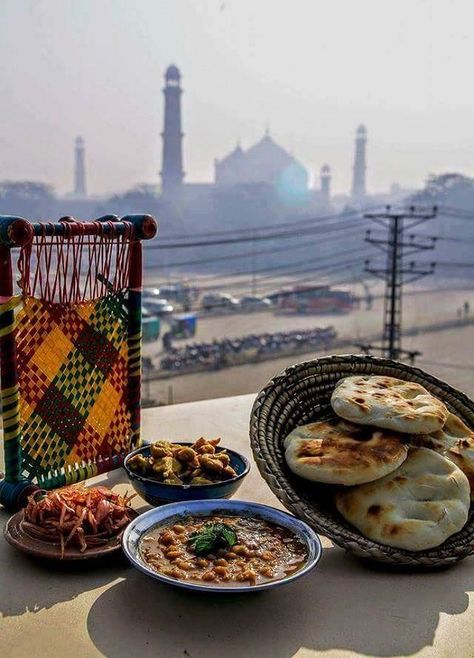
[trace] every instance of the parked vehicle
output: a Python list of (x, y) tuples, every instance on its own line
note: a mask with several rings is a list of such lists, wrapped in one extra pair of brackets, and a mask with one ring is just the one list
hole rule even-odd
[(197, 289), (187, 285), (179, 283), (168, 284), (158, 287), (144, 288), (143, 295), (145, 299), (154, 298), (163, 298), (181, 305), (184, 310), (191, 309), (193, 302), (197, 300), (198, 294)]
[(196, 328), (197, 318), (195, 314), (184, 314), (173, 317), (171, 324), (172, 337), (178, 339), (186, 339), (194, 336), (196, 332)]
[(334, 290), (328, 285), (322, 285), (318, 286), (298, 286), (280, 291), (270, 296), (276, 301), (278, 309), (282, 311), (304, 313), (324, 313), (347, 312), (353, 309), (356, 299), (350, 292), (342, 290)]
[(316, 350), (329, 349), (338, 335), (333, 326), (310, 329), (261, 334), (251, 334), (239, 338), (215, 340), (208, 343), (194, 343), (178, 348), (168, 344), (165, 348), (167, 355), (162, 358), (160, 364), (161, 369), (171, 371), (190, 371), (221, 368), (258, 359), (269, 355)]
[(239, 306), (238, 300), (231, 295), (226, 293), (209, 293), (204, 295), (201, 299), (201, 305), (204, 310), (236, 310)]
[(156, 316), (164, 316), (169, 315), (174, 312), (174, 307), (170, 304), (168, 300), (158, 297), (154, 298), (149, 297), (144, 300), (145, 307), (150, 314)]
[(256, 310), (269, 309), (272, 305), (272, 301), (268, 298), (255, 295), (251, 295), (247, 296), (240, 297), (239, 303), (240, 307), (244, 310)]
[(151, 314), (145, 307), (142, 307), (142, 336), (144, 342), (152, 342), (158, 339), (160, 335), (161, 325), (160, 318)]

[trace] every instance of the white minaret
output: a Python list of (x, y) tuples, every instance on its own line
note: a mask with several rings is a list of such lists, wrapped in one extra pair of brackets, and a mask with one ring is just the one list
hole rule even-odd
[(322, 201), (325, 206), (329, 206), (330, 202), (330, 198), (331, 172), (330, 168), (328, 164), (324, 164), (321, 169), (320, 176)]
[(77, 197), (87, 197), (86, 186), (85, 161), (85, 147), (83, 138), (79, 135), (75, 141), (74, 179), (74, 195)]
[(357, 129), (355, 143), (355, 152), (353, 172), (353, 180), (351, 196), (354, 201), (360, 201), (366, 196), (366, 156), (367, 130), (364, 125), (360, 125)]

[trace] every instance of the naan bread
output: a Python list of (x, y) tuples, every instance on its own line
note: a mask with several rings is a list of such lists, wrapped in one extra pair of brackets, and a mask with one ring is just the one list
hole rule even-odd
[(474, 433), (471, 433), (471, 436), (466, 438), (461, 439), (446, 453), (446, 457), (454, 462), (463, 472), (466, 476), (469, 482), (471, 490), (471, 499), (474, 500)]
[(379, 480), (336, 494), (336, 506), (342, 516), (365, 536), (382, 544), (412, 551), (419, 551), (437, 547), (449, 537), (463, 528), (468, 519), (470, 500), (469, 483), (463, 472), (451, 461), (438, 453), (426, 448), (411, 449), (405, 462), (395, 471)]
[(460, 418), (450, 412), (445, 424), (441, 430), (429, 434), (411, 435), (410, 444), (414, 446), (428, 448), (444, 454), (458, 443), (460, 439), (469, 439), (473, 437), (473, 433), (464, 423)]
[(295, 474), (312, 481), (334, 484), (353, 485), (368, 482), (380, 478), (394, 470), (406, 459), (408, 448), (401, 441), (400, 436), (388, 431), (357, 425), (338, 419), (321, 421), (298, 427), (289, 434), (284, 443), (286, 463)]
[(345, 378), (337, 382), (331, 398), (331, 404), (334, 411), (337, 415), (352, 422), (370, 425), (409, 434), (426, 434), (441, 430), (448, 418), (448, 410), (442, 402), (433, 396), (422, 386), (413, 382), (409, 382), (386, 376), (362, 376), (358, 375)]

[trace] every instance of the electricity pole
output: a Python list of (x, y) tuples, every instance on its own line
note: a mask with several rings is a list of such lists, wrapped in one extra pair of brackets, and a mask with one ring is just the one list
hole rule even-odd
[(383, 356), (393, 359), (398, 359), (402, 356), (407, 356), (411, 363), (421, 352), (403, 350), (401, 346), (402, 318), (402, 290), (403, 284), (411, 283), (434, 272), (435, 263), (418, 264), (414, 261), (405, 264), (404, 257), (426, 250), (434, 250), (436, 238), (406, 234), (410, 229), (436, 216), (437, 211), (436, 207), (429, 211), (417, 211), (413, 206), (407, 211), (394, 212), (388, 205), (385, 211), (380, 213), (367, 213), (363, 215), (388, 230), (386, 237), (373, 236), (372, 231), (367, 229), (365, 241), (386, 253), (386, 267), (371, 266), (370, 261), (365, 261), (365, 271), (385, 281), (383, 332), (382, 345), (357, 345), (367, 354), (373, 351), (380, 351)]

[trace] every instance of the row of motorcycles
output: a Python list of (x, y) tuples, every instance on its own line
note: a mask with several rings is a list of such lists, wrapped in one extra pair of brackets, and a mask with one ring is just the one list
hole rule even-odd
[(299, 351), (305, 348), (328, 349), (338, 334), (332, 325), (324, 328), (260, 334), (251, 334), (240, 338), (215, 340), (209, 343), (194, 343), (178, 348), (174, 347), (170, 344), (167, 349), (167, 354), (160, 360), (160, 369), (168, 371), (180, 371), (206, 369), (219, 369), (239, 363), (256, 360), (261, 356), (280, 353)]

